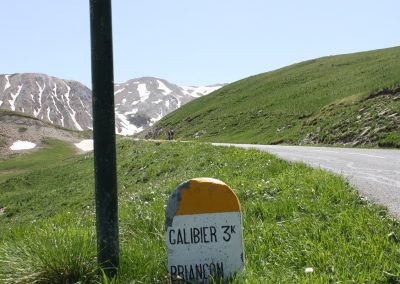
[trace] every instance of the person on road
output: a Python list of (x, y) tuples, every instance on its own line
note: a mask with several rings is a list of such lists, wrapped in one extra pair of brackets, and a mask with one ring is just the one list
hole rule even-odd
[(173, 140), (174, 130), (171, 128), (170, 128), (167, 133), (168, 140)]

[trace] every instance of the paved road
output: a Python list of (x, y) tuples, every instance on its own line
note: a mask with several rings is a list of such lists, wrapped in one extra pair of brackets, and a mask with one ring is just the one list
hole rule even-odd
[(352, 185), (356, 187), (362, 195), (372, 201), (386, 206), (394, 217), (400, 220), (400, 150), (364, 149), (320, 147), (284, 146), (260, 145), (234, 144), (223, 144), (217, 143), (214, 145), (228, 146), (230, 145), (245, 148), (253, 148), (274, 154), (286, 160), (293, 161), (301, 161), (314, 167), (326, 169), (346, 177)]

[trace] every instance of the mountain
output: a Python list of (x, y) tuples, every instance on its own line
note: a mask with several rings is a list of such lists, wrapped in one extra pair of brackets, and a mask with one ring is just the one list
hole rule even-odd
[[(0, 109), (15, 111), (28, 114), (41, 119), (69, 129), (82, 130), (92, 129), (91, 90), (77, 81), (65, 80), (43, 74), (31, 73), (21, 73), (23, 74), (0, 75)], [(147, 77), (143, 77), (115, 85), (116, 133), (126, 135), (131, 135), (142, 130), (151, 125), (165, 115), (197, 97), (203, 96), (223, 86), (217, 85), (201, 87), (180, 87), (162, 79)]]
[(125, 135), (131, 135), (141, 131), (150, 126), (167, 114), (175, 110), (193, 99), (206, 95), (222, 87), (224, 85), (216, 85), (201, 87), (180, 87), (165, 80), (151, 77), (144, 77), (133, 79), (123, 83), (115, 85), (115, 103), (116, 125), (117, 133)]
[(91, 90), (77, 81), (64, 80), (42, 74), (30, 73), (21, 73), (23, 74), (0, 75), (0, 109), (15, 111), (28, 114), (38, 118), (66, 128), (81, 130), (90, 129), (92, 126), (91, 101)]
[(400, 147), (400, 47), (343, 55), (331, 56), (305, 61), (273, 71), (249, 77), (225, 86), (211, 94), (191, 102), (165, 117), (143, 134), (150, 138), (163, 138), (166, 129), (173, 128), (177, 139), (223, 142), (272, 144), (329, 144), (383, 146)]

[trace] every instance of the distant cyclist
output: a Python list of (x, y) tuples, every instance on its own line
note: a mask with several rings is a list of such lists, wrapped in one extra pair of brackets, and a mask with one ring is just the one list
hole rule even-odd
[(168, 140), (173, 140), (174, 130), (171, 128), (170, 128), (167, 133)]

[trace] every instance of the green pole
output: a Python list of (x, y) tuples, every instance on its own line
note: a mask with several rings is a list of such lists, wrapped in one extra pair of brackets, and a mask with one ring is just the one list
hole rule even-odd
[(94, 154), (95, 189), (96, 201), (96, 221), (98, 262), (108, 276), (112, 277), (116, 274), (119, 263), (118, 209), (116, 165), (115, 132), (114, 95), (113, 62), (112, 33), (111, 0), (90, 0), (91, 49), (92, 75), (92, 91)]

